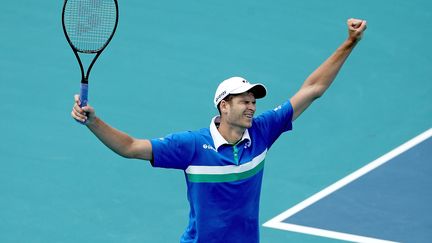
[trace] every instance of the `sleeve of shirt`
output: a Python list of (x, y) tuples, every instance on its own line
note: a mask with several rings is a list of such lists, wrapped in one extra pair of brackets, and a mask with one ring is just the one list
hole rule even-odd
[(285, 102), (285, 103), (279, 106), (272, 110), (267, 111), (258, 116), (254, 120), (254, 124), (252, 125), (257, 126), (259, 131), (263, 136), (266, 140), (267, 146), (269, 149), (276, 140), (282, 133), (287, 131), (292, 130), (292, 125), (293, 109), (292, 105), (289, 100)]
[(152, 165), (155, 167), (167, 168), (176, 169), (180, 169), (185, 170), (188, 166), (192, 158), (195, 151), (195, 138), (192, 132), (181, 132), (167, 135), (166, 137), (154, 139), (151, 140), (153, 155)]

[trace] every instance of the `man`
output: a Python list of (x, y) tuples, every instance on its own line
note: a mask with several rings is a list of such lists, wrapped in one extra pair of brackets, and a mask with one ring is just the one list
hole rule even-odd
[(323, 95), (334, 79), (348, 56), (359, 41), (366, 28), (366, 21), (357, 19), (349, 19), (347, 23), (349, 32), (347, 40), (322, 64), (309, 76), (296, 94), (282, 105), (273, 110), (264, 113), (254, 118), (256, 107), (256, 99), (263, 98), (267, 92), (263, 84), (252, 84), (240, 77), (232, 77), (222, 82), (216, 90), (214, 104), (221, 114), (212, 120), (209, 128), (172, 134), (160, 139), (136, 139), (108, 125), (95, 115), (95, 110), (90, 106), (80, 108), (78, 95), (75, 96), (75, 102), (72, 112), (72, 118), (82, 122), (108, 147), (120, 155), (129, 158), (149, 160), (154, 167), (172, 168), (184, 170), (188, 191), (187, 195), (190, 205), (189, 224), (180, 241), (185, 242), (259, 242), (259, 229), (258, 210), (264, 162), (267, 151), (278, 137), (284, 132), (292, 129), (292, 122), (316, 99)]

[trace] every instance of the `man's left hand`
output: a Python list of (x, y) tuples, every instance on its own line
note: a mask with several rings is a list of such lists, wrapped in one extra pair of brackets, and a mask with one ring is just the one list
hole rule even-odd
[(367, 26), (367, 22), (364, 20), (351, 18), (347, 20), (348, 29), (349, 33), (349, 39), (350, 39), (355, 42), (356, 42), (362, 39), (363, 33), (366, 30)]

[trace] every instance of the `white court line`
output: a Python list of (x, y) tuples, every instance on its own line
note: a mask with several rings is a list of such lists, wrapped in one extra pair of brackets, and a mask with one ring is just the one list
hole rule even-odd
[(332, 231), (292, 224), (284, 223), (283, 221), (309, 206), (348, 184), (372, 170), (373, 170), (390, 160), (406, 151), (432, 136), (432, 127), (424, 132), (375, 160), (324, 189), (296, 205), (264, 223), (263, 226), (273, 228), (307, 234), (343, 240), (355, 242), (372, 242), (370, 243), (379, 242), (393, 242), (361, 236)]
[(375, 243), (397, 243), (397, 242), (379, 239), (368, 237), (350, 234), (333, 231), (310, 227), (292, 224), (280, 222), (277, 224), (272, 225), (268, 225), (267, 226), (268, 222), (264, 224), (264, 226), (278, 229), (283, 230), (296, 232), (301, 233), (318, 236), (336, 239), (354, 242)]

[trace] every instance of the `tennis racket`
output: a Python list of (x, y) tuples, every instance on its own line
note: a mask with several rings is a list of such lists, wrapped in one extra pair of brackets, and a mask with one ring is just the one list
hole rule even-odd
[[(65, 0), (62, 13), (62, 20), (63, 30), (67, 40), (73, 51), (78, 61), (81, 70), (80, 107), (86, 106), (88, 102), (88, 81), (91, 69), (100, 55), (109, 43), (114, 35), (118, 21), (118, 5), (117, 0)], [(85, 73), (82, 61), (78, 53), (94, 55), (88, 67)]]

